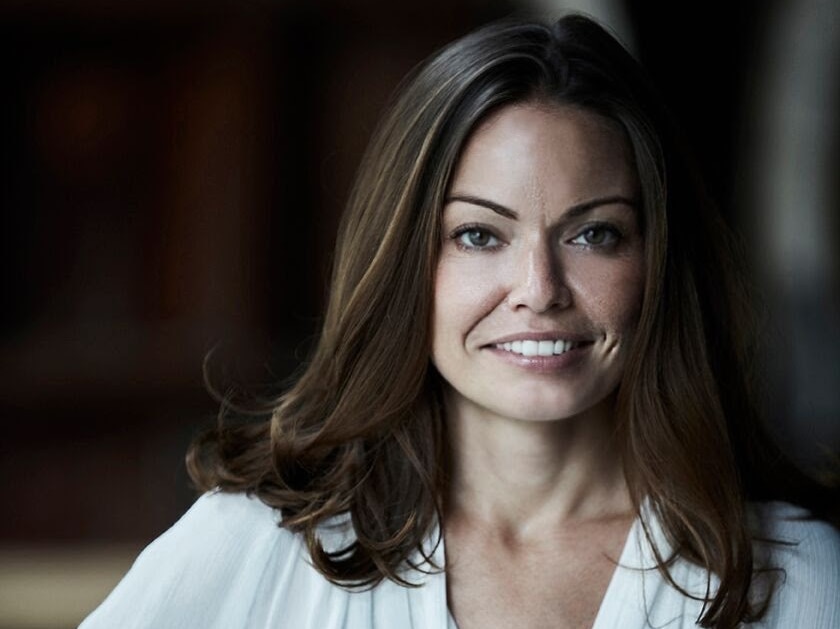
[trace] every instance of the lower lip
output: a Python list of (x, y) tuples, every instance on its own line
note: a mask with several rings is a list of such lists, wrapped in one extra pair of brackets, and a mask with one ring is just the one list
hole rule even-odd
[(546, 356), (526, 356), (491, 346), (486, 349), (508, 363), (520, 368), (538, 372), (553, 372), (571, 368), (577, 365), (591, 348), (594, 343), (586, 342), (561, 354)]

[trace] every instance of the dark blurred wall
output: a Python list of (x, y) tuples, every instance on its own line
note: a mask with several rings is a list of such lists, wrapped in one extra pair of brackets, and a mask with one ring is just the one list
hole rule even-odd
[(507, 7), (429, 2), (408, 4), (325, 2), (109, 3), (79, 1), (0, 5), (2, 170), (2, 313), (0, 317), (0, 497), (9, 514), (0, 520), (0, 541), (149, 540), (170, 524), (192, 499), (182, 459), (191, 437), (213, 420), (217, 406), (203, 388), (201, 368), (204, 355), (213, 347), (222, 382), (268, 381), (270, 371), (279, 381), (292, 371), (318, 326), (337, 219), (357, 162), (383, 103), (402, 75), (430, 51), (477, 24), (507, 13)]

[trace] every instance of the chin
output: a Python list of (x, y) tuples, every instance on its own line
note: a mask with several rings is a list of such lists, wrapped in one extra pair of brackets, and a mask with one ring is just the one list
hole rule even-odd
[(548, 406), (536, 405), (530, 405), (526, 407), (510, 408), (499, 414), (509, 418), (522, 421), (545, 422), (556, 422), (563, 421), (583, 416), (589, 411), (593, 410), (593, 406), (563, 405), (552, 405)]
[(571, 394), (567, 391), (550, 393), (543, 391), (530, 391), (519, 389), (508, 396), (498, 396), (487, 404), (475, 404), (499, 417), (523, 421), (545, 422), (562, 421), (595, 413), (609, 412), (612, 407), (612, 397), (609, 393), (584, 395)]

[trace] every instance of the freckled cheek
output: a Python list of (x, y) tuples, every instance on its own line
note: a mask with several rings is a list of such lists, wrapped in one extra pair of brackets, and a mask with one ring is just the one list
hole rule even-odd
[(641, 262), (633, 260), (612, 260), (602, 264), (580, 264), (569, 269), (568, 282), (576, 297), (576, 306), (585, 312), (593, 321), (597, 321), (608, 333), (621, 334), (634, 329), (637, 322), (642, 302), (644, 283), (644, 275)]

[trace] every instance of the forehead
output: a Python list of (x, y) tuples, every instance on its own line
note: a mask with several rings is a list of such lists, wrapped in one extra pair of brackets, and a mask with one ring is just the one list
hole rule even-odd
[(583, 201), (590, 197), (611, 194), (634, 196), (638, 187), (636, 171), (630, 146), (625, 133), (615, 121), (576, 107), (538, 103), (523, 103), (504, 107), (490, 115), (476, 127), (463, 148), (450, 183), (450, 194), (471, 193), (489, 197), (496, 202), (516, 206), (533, 204), (571, 204)]

